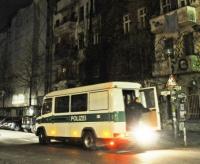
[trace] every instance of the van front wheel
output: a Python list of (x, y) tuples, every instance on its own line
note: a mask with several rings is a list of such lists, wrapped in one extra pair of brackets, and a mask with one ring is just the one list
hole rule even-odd
[(82, 143), (84, 148), (88, 150), (95, 150), (96, 148), (96, 138), (92, 132), (88, 131), (86, 133), (85, 131), (82, 137)]
[(39, 132), (39, 137), (38, 135), (39, 143), (44, 145), (50, 143), (50, 139), (46, 136), (43, 130)]

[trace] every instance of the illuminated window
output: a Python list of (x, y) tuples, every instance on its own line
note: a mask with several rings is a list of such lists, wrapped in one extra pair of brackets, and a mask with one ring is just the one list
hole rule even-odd
[(23, 94), (19, 94), (17, 95), (13, 95), (12, 102), (13, 105), (18, 105), (26, 103), (25, 102), (25, 96)]
[(145, 28), (146, 27), (147, 17), (147, 10), (144, 6), (143, 8), (138, 9), (138, 18), (139, 28)]
[(123, 17), (123, 22), (124, 34), (131, 32), (130, 31), (130, 24), (131, 22), (129, 14), (125, 15)]

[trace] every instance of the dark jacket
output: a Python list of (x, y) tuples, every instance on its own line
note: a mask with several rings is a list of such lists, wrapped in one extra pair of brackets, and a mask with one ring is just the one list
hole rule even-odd
[(137, 102), (132, 102), (127, 105), (127, 110), (130, 111), (130, 110), (133, 111), (138, 111), (142, 113), (148, 112), (149, 110), (149, 109), (144, 107), (141, 103)]
[(125, 110), (127, 110), (126, 115), (128, 126), (131, 127), (137, 125), (137, 124), (139, 121), (143, 113), (145, 113), (149, 111), (149, 109), (144, 107), (141, 103), (137, 102), (132, 102), (127, 105), (127, 109)]

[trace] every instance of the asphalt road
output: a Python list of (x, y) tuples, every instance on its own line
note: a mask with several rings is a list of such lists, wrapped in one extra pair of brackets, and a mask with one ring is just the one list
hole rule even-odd
[(177, 148), (143, 151), (137, 151), (136, 149), (120, 150), (111, 150), (101, 149), (94, 151), (87, 151), (82, 149), (80, 145), (72, 144), (66, 144), (59, 142), (54, 142), (49, 145), (44, 146), (38, 144), (38, 140), (34, 134), (21, 132), (17, 132), (5, 130), (0, 130), (0, 164), (63, 164), (124, 164), (185, 164), (200, 164), (200, 148), (196, 147), (197, 148)]

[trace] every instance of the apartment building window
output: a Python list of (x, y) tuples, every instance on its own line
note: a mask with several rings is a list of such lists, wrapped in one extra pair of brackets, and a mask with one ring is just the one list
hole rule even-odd
[(193, 34), (194, 33), (190, 33), (185, 35), (184, 35), (183, 39), (184, 45), (184, 54), (186, 55), (190, 55), (194, 54), (194, 44), (193, 39), (194, 41)]
[(58, 27), (60, 24), (60, 20), (58, 20), (60, 19), (56, 20), (55, 27)]
[(193, 4), (199, 4), (198, 0), (190, 0), (190, 4), (192, 5)]
[(66, 79), (67, 69), (65, 66), (58, 66), (57, 70), (56, 71), (56, 81), (60, 81)]
[(95, 11), (95, 0), (92, 0), (90, 1), (91, 3), (92, 8), (91, 6), (92, 11), (91, 11), (94, 15)]
[(86, 16), (88, 19), (89, 15), (89, 3), (87, 1), (86, 6)]
[(71, 12), (70, 21), (76, 22), (77, 20), (77, 16), (75, 12), (73, 11)]
[(64, 16), (62, 20), (62, 24), (66, 23), (68, 21), (68, 17), (66, 16)]
[(174, 53), (173, 42), (173, 38), (168, 38), (170, 39), (166, 39), (164, 42), (164, 51), (166, 55), (172, 57)]
[(189, 5), (190, 4), (190, 0), (178, 0), (178, 5), (179, 7), (183, 7)]
[(93, 44), (96, 45), (100, 43), (100, 36), (98, 32), (95, 32), (93, 36)]
[(79, 33), (78, 36), (78, 41), (79, 49), (85, 48), (84, 47), (84, 33)]
[(83, 6), (79, 8), (79, 21), (83, 21), (84, 19), (84, 7)]
[(123, 18), (123, 22), (124, 34), (131, 32), (130, 31), (130, 22), (131, 24), (130, 15), (128, 14), (126, 15), (124, 15)]
[(166, 13), (170, 11), (171, 9), (171, 4), (170, 0), (161, 0), (161, 5), (162, 13)]
[(146, 22), (147, 18), (146, 20), (147, 14), (147, 8), (143, 7), (143, 8), (138, 9), (138, 18), (139, 28), (145, 28), (146, 26), (146, 24), (147, 20)]

